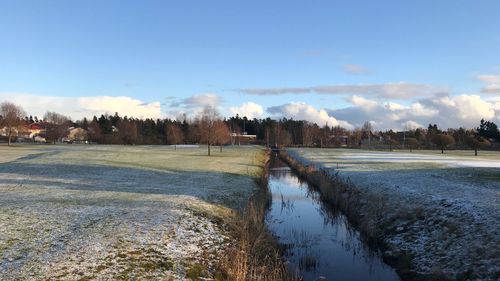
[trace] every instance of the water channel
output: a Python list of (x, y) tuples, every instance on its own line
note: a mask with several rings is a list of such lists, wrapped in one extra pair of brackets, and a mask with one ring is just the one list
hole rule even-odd
[(272, 193), (272, 204), (265, 219), (270, 230), (285, 248), (285, 257), (293, 271), (297, 272), (305, 281), (316, 280), (358, 280), (362, 281), (377, 280), (389, 281), (399, 279), (394, 270), (383, 262), (378, 253), (371, 250), (361, 239), (359, 233), (350, 226), (345, 216), (332, 210), (320, 200), (319, 193), (304, 182), (284, 163), (275, 156), (273, 156), (270, 169), (269, 188)]

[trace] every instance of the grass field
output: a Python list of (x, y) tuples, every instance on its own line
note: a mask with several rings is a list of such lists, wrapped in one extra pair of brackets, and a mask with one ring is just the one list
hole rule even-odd
[[(289, 154), (306, 165), (314, 165), (333, 174), (337, 174), (345, 181), (353, 184), (360, 191), (361, 201), (366, 203), (362, 206), (356, 206), (364, 211), (364, 215), (368, 217), (375, 212), (382, 213), (374, 223), (383, 235), (384, 240), (392, 251), (405, 251), (410, 256), (414, 269), (420, 273), (430, 273), (440, 271), (454, 277), (458, 274), (469, 274), (471, 278), (484, 278), (491, 281), (500, 276), (500, 247), (498, 243), (500, 239), (500, 152), (480, 152), (476, 158), (473, 151), (446, 151), (444, 155), (437, 151), (396, 151), (395, 152), (347, 149), (289, 149)], [(380, 202), (374, 202), (369, 198), (380, 198)]]
[(206, 157), (206, 148), (186, 148), (174, 150), (166, 146), (45, 145), (35, 146), (22, 145), (13, 147), (0, 146), (0, 279), (31, 279), (40, 280), (61, 278), (75, 280), (97, 279), (101, 280), (124, 279), (182, 280), (187, 277), (205, 274), (203, 269), (211, 267), (220, 255), (228, 238), (227, 233), (220, 221), (230, 216), (233, 210), (243, 208), (255, 187), (254, 179), (260, 174), (264, 155), (262, 150), (254, 147), (240, 148), (228, 148), (222, 153), (214, 152), (212, 157)]

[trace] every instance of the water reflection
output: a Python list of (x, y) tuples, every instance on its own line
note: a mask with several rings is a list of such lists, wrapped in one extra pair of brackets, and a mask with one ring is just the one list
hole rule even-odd
[(320, 194), (311, 188), (288, 169), (285, 164), (274, 158), (271, 168), (269, 187), (274, 199), (266, 219), (269, 228), (285, 248), (285, 257), (293, 269), (299, 272), (304, 280), (399, 280), (393, 269), (384, 264), (378, 255), (367, 247), (360, 238), (360, 234), (350, 226), (345, 216), (333, 208), (322, 203), (320, 199)]

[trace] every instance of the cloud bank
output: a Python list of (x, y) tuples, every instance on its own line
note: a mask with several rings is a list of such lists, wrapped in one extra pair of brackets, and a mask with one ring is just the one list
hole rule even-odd
[(343, 120), (339, 120), (332, 116), (328, 114), (327, 110), (321, 109), (317, 109), (314, 107), (303, 102), (292, 102), (279, 106), (275, 106), (267, 108), (267, 112), (276, 117), (281, 117), (292, 118), (296, 120), (306, 120), (317, 124), (321, 126), (328, 124), (328, 126), (341, 126), (345, 128), (350, 129), (355, 128), (348, 122)]
[[(436, 124), (443, 129), (462, 126), (468, 128), (477, 127), (481, 118), (500, 123), (500, 95), (489, 94), (482, 97), (476, 94), (448, 95), (437, 95), (404, 102), (389, 99), (381, 100), (360, 95), (355, 95), (343, 97), (350, 105), (344, 108), (338, 109), (317, 108), (310, 104), (301, 101), (284, 103), (264, 109), (262, 105), (251, 101), (238, 105), (223, 107), (223, 101), (221, 97), (213, 93), (197, 94), (183, 99), (173, 98), (167, 99), (172, 102), (163, 108), (159, 102), (146, 102), (132, 97), (120, 96), (59, 97), (17, 93), (0, 93), (0, 102), (9, 101), (22, 106), (29, 115), (43, 117), (46, 111), (55, 111), (62, 114), (67, 115), (76, 120), (85, 117), (90, 118), (95, 115), (120, 113), (119, 115), (140, 118), (174, 118), (186, 112), (190, 118), (194, 116), (206, 105), (217, 107), (224, 116), (237, 114), (251, 118), (264, 118), (269, 115), (275, 118), (283, 117), (314, 122), (321, 126), (325, 124), (332, 126), (340, 126), (350, 129), (357, 127), (361, 127), (364, 122), (371, 121), (377, 130), (425, 127), (430, 123)], [(495, 79), (488, 76), (487, 81), (496, 83)]]
[(99, 116), (102, 114), (113, 114), (116, 112), (123, 116), (139, 118), (162, 118), (160, 102), (153, 102), (147, 103), (143, 101), (129, 97), (123, 96), (114, 97), (110, 96), (76, 97), (67, 97), (45, 96), (29, 94), (15, 93), (0, 93), (0, 101), (10, 101), (23, 107), (28, 114), (35, 116), (42, 117), (48, 111), (54, 111), (69, 116), (74, 119), (81, 119), (84, 117), (90, 118), (95, 115)]
[(264, 88), (252, 88), (238, 89), (239, 92), (251, 95), (270, 96), (288, 94), (303, 94), (312, 93), (332, 95), (360, 95), (369, 96), (377, 98), (406, 99), (417, 97), (424, 97), (433, 96), (449, 92), (449, 88), (425, 84), (400, 82), (398, 83), (376, 84), (358, 85), (337, 85), (325, 86), (303, 87)]
[(182, 119), (185, 118), (180, 116), (184, 115), (188, 118), (193, 118), (202, 111), (204, 107), (209, 106), (220, 109), (223, 99), (218, 95), (214, 93), (203, 93), (190, 96), (186, 98), (179, 99), (174, 97), (167, 97), (167, 100), (171, 100), (166, 109), (168, 117), (173, 118)]
[(187, 109), (198, 108), (202, 108), (206, 106), (218, 107), (222, 102), (222, 98), (214, 93), (204, 93), (200, 94), (196, 94), (186, 98), (173, 101), (170, 105), (171, 107), (178, 108), (178, 107)]
[(231, 107), (229, 108), (229, 112), (234, 115), (238, 114), (238, 115), (243, 117), (245, 116), (250, 119), (256, 118), (260, 118), (263, 116), (264, 110), (262, 106), (256, 103), (252, 102), (247, 102), (238, 107)]
[(352, 106), (343, 109), (329, 110), (327, 114), (343, 120), (347, 120), (356, 126), (360, 126), (366, 121), (372, 120), (375, 121), (375, 128), (380, 130), (387, 129), (400, 129), (406, 126), (413, 127), (426, 127), (429, 123), (436, 124), (442, 128), (455, 128), (461, 126), (468, 128), (477, 127), (481, 118), (489, 120), (499, 120), (500, 114), (500, 105), (493, 101), (483, 99), (478, 95), (470, 95), (465, 94), (456, 96), (445, 96), (422, 99), (411, 103), (408, 105), (404, 105), (393, 102), (381, 102), (360, 97), (353, 97), (349, 99)]

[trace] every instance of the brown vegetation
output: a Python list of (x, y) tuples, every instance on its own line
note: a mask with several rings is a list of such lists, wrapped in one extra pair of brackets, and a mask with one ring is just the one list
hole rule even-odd
[(178, 144), (182, 143), (184, 140), (184, 138), (182, 130), (178, 124), (173, 123), (171, 124), (167, 124), (165, 130), (165, 139), (167, 144), (174, 145), (174, 149), (176, 150)]
[[(332, 209), (339, 211), (345, 214), (351, 224), (360, 231), (361, 237), (372, 247), (382, 249), (386, 247), (383, 238), (387, 231), (391, 231), (390, 223), (386, 215), (389, 209), (388, 200), (384, 196), (373, 193), (369, 194), (363, 193), (350, 182), (342, 179), (336, 174), (331, 174), (314, 166), (306, 166), (287, 154), (285, 151), (281, 151), (280, 156), (299, 176), (306, 180), (315, 188), (319, 191), (322, 201), (330, 205)], [(401, 277), (406, 280), (426, 280), (427, 276), (421, 276), (412, 271), (410, 260), (411, 262), (411, 258), (405, 250), (400, 252), (382, 256), (384, 260), (393, 266)], [(405, 219), (416, 220), (423, 215), (421, 210), (417, 208), (413, 209), (408, 208), (399, 210), (390, 216), (389, 220), (394, 222), (400, 219)]]
[(441, 148), (441, 153), (444, 153), (444, 150), (450, 145), (455, 143), (455, 138), (454, 140), (453, 136), (445, 134), (438, 134), (433, 137), (433, 142), (437, 145), (440, 150)]
[(221, 260), (218, 268), (222, 274), (216, 279), (223, 280), (247, 281), (256, 280), (270, 281), (287, 280), (293, 281), (299, 279), (290, 272), (282, 259), (282, 255), (276, 242), (273, 237), (269, 234), (264, 220), (266, 210), (270, 202), (270, 195), (267, 189), (268, 161), (263, 173), (257, 183), (259, 188), (252, 197), (243, 213), (237, 217), (232, 226), (232, 234), (236, 242), (230, 246), (225, 255)]
[[(112, 115), (104, 114), (99, 117), (95, 116), (90, 120), (84, 119), (73, 122), (66, 117), (66, 122), (62, 122), (66, 128), (73, 127), (88, 130), (88, 141), (105, 144), (170, 144), (175, 146), (180, 143), (191, 144), (207, 144), (209, 154), (213, 145), (222, 146), (230, 141), (232, 145), (240, 144), (241, 135), (252, 135), (248, 140), (252, 143), (278, 147), (302, 146), (309, 147), (340, 147), (365, 148), (381, 150), (404, 149), (439, 149), (444, 153), (444, 149), (467, 149), (474, 150), (476, 155), (479, 149), (500, 149), (500, 132), (496, 124), (490, 121), (482, 120), (477, 128), (463, 128), (442, 130), (435, 124), (431, 124), (426, 128), (419, 128), (411, 129), (407, 127), (401, 131), (388, 130), (384, 131), (375, 131), (371, 122), (365, 122), (362, 127), (348, 130), (339, 126), (330, 126), (326, 124), (317, 124), (303, 120), (283, 119), (275, 120), (270, 118), (262, 119), (250, 119), (238, 116), (222, 118), (215, 108), (208, 106), (196, 118), (190, 119), (185, 115), (179, 116), (177, 120), (171, 119), (142, 119), (123, 117), (116, 113)], [(53, 142), (61, 140), (64, 133), (61, 124), (54, 126), (56, 117), (65, 117), (59, 114), (50, 112), (45, 116), (45, 120), (40, 120), (36, 117), (26, 116), (22, 113), (17, 114), (18, 123), (13, 126), (11, 130), (3, 129), (5, 137), (8, 130), (11, 136), (17, 132), (16, 125), (20, 128), (39, 121), (44, 128), (48, 124), (47, 138)], [(5, 118), (0, 117), (0, 122), (8, 122)]]
[(217, 140), (217, 124), (221, 119), (219, 114), (217, 110), (213, 107), (207, 106), (199, 115), (196, 120), (196, 123), (198, 123), (198, 132), (201, 138), (202, 142), (207, 144), (208, 150), (208, 156), (212, 155), (211, 154), (211, 146), (215, 144)]
[(486, 148), (492, 145), (491, 144), (487, 139), (486, 139), (482, 137), (470, 136), (466, 139), (466, 140), (469, 146), (473, 149), (474, 149), (475, 155), (476, 157), (478, 154), (478, 149), (482, 148)]
[(19, 132), (20, 128), (23, 123), (23, 116), (25, 115), (24, 111), (21, 107), (9, 102), (3, 102), (0, 106), (0, 126), (5, 127), (8, 140), (8, 145), (11, 146), (11, 141), (13, 134)]
[(44, 116), (44, 120), (46, 124), (46, 132), (45, 136), (48, 141), (54, 143), (61, 140), (65, 135), (66, 137), (69, 126), (69, 118), (61, 114), (54, 112), (47, 112)]

